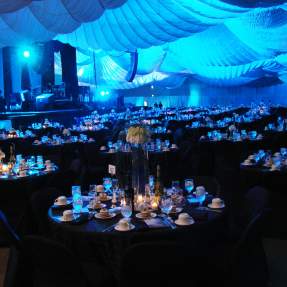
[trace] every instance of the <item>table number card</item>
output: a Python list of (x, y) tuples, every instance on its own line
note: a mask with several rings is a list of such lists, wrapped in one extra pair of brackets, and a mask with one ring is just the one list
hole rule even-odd
[(116, 166), (114, 165), (110, 165), (109, 163), (108, 168), (108, 170), (109, 174), (114, 175), (116, 175)]

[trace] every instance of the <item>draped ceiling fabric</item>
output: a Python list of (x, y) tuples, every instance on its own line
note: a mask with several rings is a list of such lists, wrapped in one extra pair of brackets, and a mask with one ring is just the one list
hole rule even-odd
[[(287, 4), (282, 0), (268, 0), (264, 1), (248, 0), (112, 0), (8, 0), (0, 0), (0, 46), (18, 45), (23, 43), (56, 39), (87, 51), (85, 64), (78, 62), (83, 79), (95, 69), (94, 57), (96, 57), (97, 80), (112, 87), (127, 89), (157, 81), (172, 83), (168, 78), (173, 78), (175, 83), (180, 82), (187, 77), (194, 77), (211, 84), (223, 86), (242, 85), (264, 77), (277, 77), (282, 80), (286, 79), (287, 67)], [(130, 62), (128, 53), (136, 50), (139, 54), (138, 73), (131, 84), (125, 81)]]

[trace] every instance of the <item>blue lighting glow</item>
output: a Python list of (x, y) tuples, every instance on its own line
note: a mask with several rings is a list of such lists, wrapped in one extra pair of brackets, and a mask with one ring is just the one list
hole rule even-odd
[(96, 100), (103, 102), (105, 101), (109, 101), (112, 93), (111, 93), (110, 89), (109, 91), (106, 87), (103, 87), (99, 88), (96, 94), (97, 96), (96, 95)]
[(78, 77), (82, 77), (84, 73), (84, 68), (81, 67), (78, 71), (77, 73)]
[(28, 50), (24, 50), (23, 53), (23, 57), (26, 58), (30, 58), (30, 51)]

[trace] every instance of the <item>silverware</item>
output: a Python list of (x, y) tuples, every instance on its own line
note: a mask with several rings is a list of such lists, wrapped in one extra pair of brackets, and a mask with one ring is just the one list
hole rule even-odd
[(166, 215), (164, 214), (160, 214), (159, 217), (161, 217), (164, 223), (170, 227), (170, 228), (175, 229), (176, 227), (176, 225), (174, 224), (172, 219)]
[(107, 232), (112, 231), (117, 224), (118, 223), (116, 223), (112, 225), (101, 231), (103, 232)]

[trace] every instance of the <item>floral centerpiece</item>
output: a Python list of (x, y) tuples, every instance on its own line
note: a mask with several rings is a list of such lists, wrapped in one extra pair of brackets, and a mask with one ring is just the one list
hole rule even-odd
[(128, 128), (126, 139), (126, 142), (130, 144), (131, 148), (131, 168), (130, 173), (131, 179), (131, 183), (134, 193), (134, 201), (139, 195), (143, 196), (145, 193), (145, 184), (147, 183), (149, 174), (149, 159), (148, 152), (145, 145), (147, 143), (150, 141), (150, 131), (143, 126), (135, 125)]
[(133, 126), (128, 129), (127, 137), (126, 135), (126, 141), (131, 144), (140, 145), (142, 145), (150, 141), (150, 133), (145, 127), (139, 126)]

